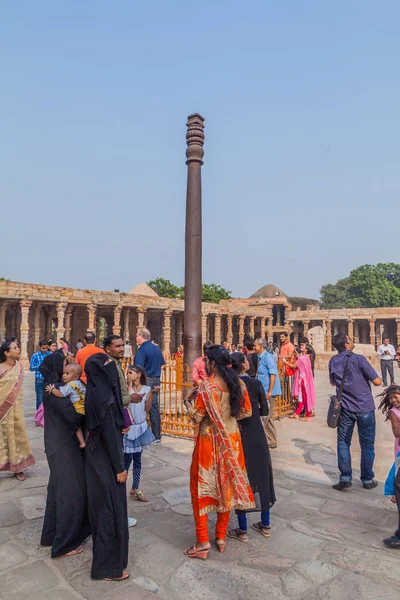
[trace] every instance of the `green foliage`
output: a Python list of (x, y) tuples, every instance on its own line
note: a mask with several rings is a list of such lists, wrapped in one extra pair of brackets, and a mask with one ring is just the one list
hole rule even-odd
[(161, 278), (157, 278), (146, 283), (161, 297), (168, 298), (184, 298), (184, 287), (179, 287), (173, 284), (168, 280)]
[(220, 286), (215, 284), (202, 284), (202, 298), (203, 302), (218, 303), (222, 300), (227, 300), (232, 299), (231, 292), (226, 290)]
[(328, 284), (321, 287), (321, 304), (323, 308), (374, 308), (381, 307), (400, 306), (400, 265), (395, 263), (380, 263), (376, 265), (363, 265), (353, 270), (347, 278), (339, 280), (336, 284)]
[[(170, 298), (177, 298), (184, 299), (184, 287), (177, 286), (168, 280), (161, 278), (157, 278), (146, 283), (161, 297)], [(215, 284), (202, 284), (202, 299), (204, 302), (217, 303), (224, 299), (232, 299), (231, 292), (226, 290), (220, 286)]]

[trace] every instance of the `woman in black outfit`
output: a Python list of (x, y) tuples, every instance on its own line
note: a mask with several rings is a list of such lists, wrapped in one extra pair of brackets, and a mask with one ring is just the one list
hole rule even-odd
[[(274, 488), (272, 467), (266, 435), (260, 417), (268, 416), (269, 409), (264, 390), (260, 381), (252, 378), (247, 375), (249, 364), (246, 356), (241, 353), (233, 353), (231, 356), (232, 368), (237, 372), (247, 388), (252, 406), (252, 416), (242, 420), (239, 423), (247, 471), (257, 508), (253, 510), (261, 510), (261, 521), (250, 526), (265, 537), (270, 537), (270, 509), (276, 501)], [(248, 541), (246, 511), (237, 511), (239, 528), (227, 532), (229, 537), (247, 543)]]
[(123, 407), (119, 377), (116, 365), (106, 354), (95, 354), (86, 361), (85, 368), (87, 382), (85, 402), (86, 424), (89, 434), (86, 444), (86, 478), (88, 494), (89, 513), (93, 542), (93, 558), (91, 574), (92, 578), (118, 581), (127, 579), (129, 575), (123, 570), (127, 568), (129, 536), (128, 532), (126, 482), (127, 476), (124, 463), (122, 430), (124, 426)]
[[(81, 544), (90, 533), (90, 529), (87, 511), (84, 453), (80, 448), (75, 431), (85, 423), (85, 417), (76, 412), (69, 398), (59, 398), (44, 391), (43, 395), (44, 417), (44, 440), (45, 450), (50, 470), (45, 516), (42, 530), (41, 541), (41, 546), (51, 546), (51, 558), (76, 555), (82, 552)], [(61, 384), (65, 359), (62, 353), (56, 352), (45, 357), (39, 369), (44, 378), (44, 390), (48, 384)]]

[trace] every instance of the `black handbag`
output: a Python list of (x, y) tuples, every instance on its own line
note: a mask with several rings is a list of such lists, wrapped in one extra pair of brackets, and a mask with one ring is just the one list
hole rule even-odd
[(348, 355), (346, 361), (343, 376), (339, 390), (338, 395), (332, 395), (330, 399), (327, 417), (327, 425), (331, 428), (337, 428), (339, 422), (341, 410), (341, 399), (343, 391), (345, 380), (347, 373), (349, 360), (351, 355)]

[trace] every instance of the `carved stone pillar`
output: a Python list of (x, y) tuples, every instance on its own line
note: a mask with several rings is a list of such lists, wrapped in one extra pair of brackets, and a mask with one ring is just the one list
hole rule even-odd
[(255, 317), (250, 317), (249, 322), (249, 334), (254, 340), (255, 334)]
[(215, 336), (214, 343), (219, 345), (220, 343), (221, 345), (221, 315), (217, 314), (216, 316), (215, 314), (215, 326), (214, 328), (215, 332)]
[(57, 304), (57, 326), (56, 330), (57, 340), (58, 345), (60, 345), (60, 339), (65, 336), (65, 326), (64, 322), (65, 316), (65, 311), (67, 307), (67, 303), (66, 303), (61, 302)]
[(227, 315), (227, 342), (231, 347), (233, 340), (233, 319), (232, 315)]
[(34, 317), (34, 351), (36, 352), (38, 349), (40, 338), (41, 331), (40, 328), (40, 324), (41, 308), (42, 308), (40, 304), (37, 304), (35, 308)]
[(185, 362), (191, 366), (196, 358), (201, 355), (202, 325), (201, 321), (202, 303), (202, 202), (201, 169), (204, 153), (203, 147), (204, 141), (204, 118), (197, 113), (188, 116), (186, 140), (187, 146), (186, 154), (188, 170), (186, 204), (185, 253), (185, 297), (184, 320), (184, 336)]
[(309, 325), (310, 321), (308, 320), (304, 320), (303, 323), (303, 336), (306, 337), (307, 337), (309, 328)]
[(264, 340), (266, 333), (266, 320), (264, 316), (260, 318), (260, 332), (261, 338), (263, 338)]
[(400, 345), (400, 319), (396, 319), (396, 329), (397, 345)]
[(129, 340), (130, 340), (130, 310), (129, 308), (125, 308), (124, 313), (124, 341)]
[(6, 314), (8, 303), (4, 302), (3, 302), (0, 307), (0, 344), (5, 337), (6, 331)]
[(163, 354), (170, 354), (171, 350), (171, 322), (172, 310), (166, 309), (163, 314)]
[(72, 307), (71, 307), (66, 310), (65, 317), (65, 336), (70, 346), (70, 350), (72, 351), (71, 348), (72, 347), (71, 342), (71, 327), (72, 311)]
[(88, 326), (87, 331), (89, 332), (96, 333), (96, 315), (97, 309), (96, 305), (92, 304), (88, 304), (87, 306), (88, 314)]
[(32, 300), (21, 300), (20, 303), (21, 317), (20, 336), (21, 350), (20, 361), (24, 368), (29, 368), (29, 363), (28, 351), (27, 347), (28, 345), (29, 329), (29, 311), (32, 304)]
[(370, 344), (374, 346), (375, 348), (375, 341), (376, 343), (375, 336), (375, 325), (376, 321), (374, 317), (373, 319), (372, 316), (369, 320), (370, 334)]
[(267, 330), (267, 340), (270, 342), (274, 341), (273, 340), (273, 309), (272, 307), (268, 309), (268, 313), (267, 317), (268, 319)]
[(245, 334), (244, 324), (245, 322), (245, 317), (244, 315), (240, 315), (239, 320), (239, 345), (242, 345)]
[(138, 329), (141, 328), (145, 327), (145, 321), (146, 313), (146, 309), (139, 307), (138, 306), (137, 312), (138, 322), (138, 326), (137, 324)]
[(331, 353), (332, 349), (332, 321), (328, 318), (325, 323), (326, 327), (326, 351)]
[(348, 337), (352, 340), (354, 340), (354, 320), (352, 319), (348, 319), (347, 322), (347, 333)]
[(207, 316), (206, 314), (202, 314), (201, 319), (202, 339), (202, 347), (203, 347), (208, 337), (207, 332), (208, 334), (207, 327)]
[(120, 323), (122, 306), (115, 306), (114, 309), (114, 313), (113, 334), (116, 335), (120, 335), (121, 331), (121, 325)]

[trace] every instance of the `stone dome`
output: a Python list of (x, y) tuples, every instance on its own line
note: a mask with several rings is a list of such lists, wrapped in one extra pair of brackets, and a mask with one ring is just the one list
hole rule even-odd
[(138, 295), (154, 297), (159, 297), (157, 293), (146, 283), (142, 282), (134, 287), (129, 293), (131, 294)]
[(252, 298), (271, 298), (282, 297), (286, 298), (286, 296), (284, 292), (280, 289), (274, 285), (270, 284), (267, 284), (258, 290), (253, 294), (249, 297)]

